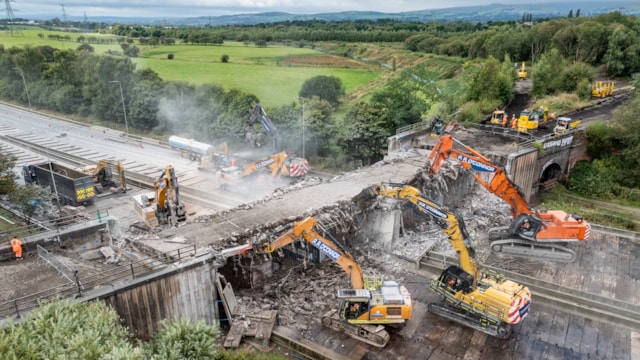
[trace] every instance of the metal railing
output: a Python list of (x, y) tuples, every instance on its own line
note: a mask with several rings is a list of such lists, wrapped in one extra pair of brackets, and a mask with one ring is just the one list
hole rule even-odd
[[(21, 318), (37, 307), (40, 302), (82, 296), (83, 292), (100, 286), (111, 286), (146, 275), (168, 265), (158, 260), (167, 258), (177, 261), (195, 256), (196, 252), (196, 244), (185, 246), (161, 255), (150, 256), (130, 263), (126, 266), (120, 266), (92, 275), (83, 276), (81, 271), (63, 266), (65, 272), (64, 276), (72, 282), (53, 287), (31, 294), (0, 303), (0, 319), (13, 318)], [(54, 262), (60, 263), (55, 258)]]

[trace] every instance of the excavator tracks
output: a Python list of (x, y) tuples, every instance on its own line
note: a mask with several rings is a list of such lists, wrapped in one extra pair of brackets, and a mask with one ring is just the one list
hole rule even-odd
[(482, 332), (500, 339), (507, 339), (511, 335), (512, 329), (510, 325), (502, 323), (496, 323), (488, 321), (489, 320), (453, 307), (444, 302), (439, 304), (433, 303), (429, 303), (428, 306), (429, 311), (435, 314), (443, 317), (455, 322)]
[(339, 318), (337, 314), (337, 310), (334, 309), (324, 314), (322, 318), (322, 325), (337, 332), (342, 332), (360, 341), (383, 349), (388, 343), (390, 339), (389, 333), (385, 330), (383, 325), (352, 325)]
[(539, 260), (570, 263), (575, 261), (577, 257), (576, 253), (570, 249), (557, 243), (542, 243), (517, 239), (507, 239), (503, 240), (491, 241), (490, 248), (492, 252), (497, 254), (514, 256), (532, 258)]
[(498, 227), (490, 230), (489, 237), (491, 241), (490, 246), (491, 251), (496, 254), (530, 258), (547, 261), (558, 262), (564, 262), (569, 263), (575, 261), (577, 257), (576, 253), (559, 242), (538, 242), (534, 241), (510, 238), (511, 234), (510, 227)]

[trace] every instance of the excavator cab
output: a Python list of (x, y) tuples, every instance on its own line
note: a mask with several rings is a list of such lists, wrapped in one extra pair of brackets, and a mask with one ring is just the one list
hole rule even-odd
[(490, 123), (496, 125), (502, 125), (503, 120), (505, 115), (505, 111), (503, 110), (495, 110), (492, 114), (492, 116), (490, 120)]
[(340, 317), (348, 321), (357, 319), (369, 311), (370, 306), (369, 302), (371, 295), (370, 291), (366, 289), (338, 289), (338, 298), (340, 302), (339, 306), (340, 312)]
[(473, 275), (466, 272), (459, 267), (454, 265), (452, 265), (445, 270), (440, 276), (438, 280), (440, 287), (446, 288), (447, 291), (454, 294), (461, 291), (465, 294), (469, 293), (473, 291), (474, 277)]

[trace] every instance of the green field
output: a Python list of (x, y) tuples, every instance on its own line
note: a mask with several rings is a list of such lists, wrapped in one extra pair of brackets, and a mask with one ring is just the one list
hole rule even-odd
[[(203, 84), (216, 84), (222, 86), (225, 90), (236, 89), (256, 95), (266, 107), (295, 103), (299, 91), (304, 81), (317, 75), (336, 76), (341, 79), (347, 92), (370, 82), (377, 78), (382, 70), (356, 66), (347, 67), (352, 60), (337, 56), (332, 56), (334, 68), (325, 61), (314, 64), (313, 57), (326, 59), (329, 55), (312, 49), (283, 46), (270, 46), (262, 48), (235, 42), (228, 42), (219, 46), (186, 45), (182, 44), (167, 46), (152, 47), (137, 45), (140, 49), (140, 57), (131, 59), (139, 69), (149, 68), (156, 72), (166, 81), (181, 81), (196, 85)], [(78, 36), (91, 37), (105, 37), (105, 35), (55, 32), (38, 29), (22, 30), (22, 36), (11, 36), (6, 32), (0, 32), (0, 41), (5, 47), (30, 45), (35, 46), (46, 45), (61, 49), (77, 48), (79, 44), (75, 40)], [(97, 54), (104, 54), (109, 51), (121, 52), (120, 44), (91, 44)], [(49, 34), (71, 37), (71, 41), (60, 41), (47, 39)], [(293, 65), (286, 59), (306, 59), (302, 63)], [(228, 63), (221, 63), (221, 55), (228, 55), (229, 59)], [(168, 54), (174, 54), (174, 60), (168, 60)], [(44, 34), (43, 39), (37, 34)]]

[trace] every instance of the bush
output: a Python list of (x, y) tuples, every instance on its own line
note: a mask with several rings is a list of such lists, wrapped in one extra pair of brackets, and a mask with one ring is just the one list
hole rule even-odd
[(464, 106), (457, 119), (462, 122), (466, 125), (478, 123), (481, 118), (481, 113), (478, 104), (474, 102), (470, 102)]
[(221, 62), (226, 63), (228, 63), (229, 59), (229, 55), (225, 54), (224, 53), (221, 57)]
[(174, 55), (175, 54), (171, 53), (167, 55), (167, 57), (169, 60), (173, 60), (174, 59)]
[(579, 98), (583, 100), (589, 100), (591, 97), (591, 82), (587, 79), (583, 79), (578, 83), (577, 87), (576, 92)]

